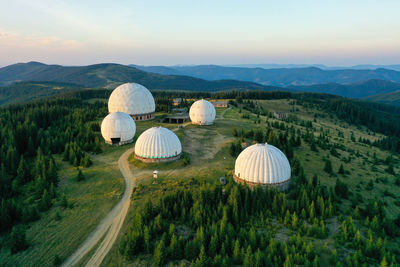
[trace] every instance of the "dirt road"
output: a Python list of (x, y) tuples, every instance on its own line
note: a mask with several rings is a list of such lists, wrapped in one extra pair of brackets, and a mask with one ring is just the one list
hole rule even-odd
[(222, 112), (220, 114), (217, 118), (218, 119), (224, 119), (224, 116), (227, 111), (231, 109), (230, 107), (228, 108), (227, 108)]
[(74, 266), (90, 251), (96, 246), (101, 238), (104, 237), (104, 238), (85, 266), (99, 266), (111, 248), (115, 241), (123, 224), (129, 208), (132, 191), (135, 184), (135, 180), (130, 170), (128, 160), (129, 155), (134, 151), (134, 148), (130, 148), (121, 155), (118, 161), (119, 167), (125, 181), (125, 191), (121, 199), (118, 203), (100, 223), (96, 228), (86, 239), (74, 254), (73, 254), (64, 262), (62, 266)]
[[(130, 154), (134, 152), (134, 147), (124, 152), (120, 157), (118, 161), (119, 167), (125, 181), (125, 191), (121, 199), (118, 203), (100, 223), (96, 228), (86, 239), (78, 249), (64, 262), (62, 266), (65, 267), (73, 266), (80, 262), (85, 256), (90, 251), (98, 244), (100, 240), (104, 237), (100, 244), (95, 251), (85, 266), (99, 266), (112, 247), (121, 229), (129, 208), (132, 191), (135, 184), (135, 179), (129, 167), (128, 158)], [(218, 119), (222, 119), (227, 109), (220, 114)], [(181, 126), (185, 127), (192, 122), (187, 122)], [(176, 128), (172, 131), (176, 131), (180, 128)]]

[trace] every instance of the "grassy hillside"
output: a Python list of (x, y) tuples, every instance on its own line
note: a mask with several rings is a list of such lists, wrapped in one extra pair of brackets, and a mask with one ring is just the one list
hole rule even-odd
[(213, 91), (235, 89), (247, 89), (272, 90), (276, 88), (263, 86), (252, 82), (243, 82), (231, 80), (221, 80), (213, 82), (191, 77), (184, 76), (164, 75), (145, 72), (135, 68), (117, 64), (100, 64), (85, 66), (68, 67), (57, 65), (48, 65), (36, 62), (30, 62), (28, 63), (20, 63), (8, 66), (0, 69), (0, 84), (6, 85), (14, 82), (23, 81), (45, 81), (69, 83), (87, 87), (97, 87), (114, 88), (121, 83), (130, 82), (136, 82), (141, 84), (150, 89), (173, 90), (204, 91)]
[(396, 91), (396, 92), (387, 93), (385, 94), (373, 95), (365, 98), (365, 100), (383, 103), (398, 106), (400, 106), (400, 91)]
[(83, 87), (71, 84), (50, 82), (21, 82), (15, 84), (3, 87), (0, 87), (0, 106), (3, 105), (17, 103), (25, 102), (37, 99), (43, 97), (55, 95), (60, 93), (64, 93), (79, 90), (83, 90)]
[[(16, 254), (10, 254), (6, 246), (3, 246), (0, 251), (0, 266), (54, 266), (55, 259), (58, 258), (62, 261), (72, 254), (119, 200), (119, 196), (122, 194), (124, 183), (119, 171), (118, 164), (114, 161), (109, 161), (110, 158), (114, 159), (123, 152), (123, 149), (114, 149), (104, 145), (104, 151), (101, 155), (93, 156), (93, 166), (84, 170), (85, 180), (81, 182), (76, 181), (77, 172), (76, 168), (67, 163), (63, 162), (61, 157), (56, 157), (56, 161), (60, 169), (59, 174), (60, 178), (59, 187), (57, 190), (58, 199), (53, 201), (53, 208), (43, 214), (41, 219), (28, 225), (26, 233), (26, 237), (29, 242), (29, 248)], [(69, 207), (63, 207), (62, 199), (64, 195), (69, 201)], [(3, 235), (0, 239), (7, 245), (7, 238)]]

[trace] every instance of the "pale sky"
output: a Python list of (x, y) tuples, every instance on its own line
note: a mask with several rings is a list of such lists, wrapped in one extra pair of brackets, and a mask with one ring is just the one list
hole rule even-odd
[(105, 62), (150, 65), (202, 64), (295, 63), (337, 65), (346, 66), (358, 64), (400, 64), (400, 0), (261, 0), (257, 1), (221, 0), (106, 0), (0, 0), (0, 66), (21, 62), (38, 61), (51, 64), (74, 65), (85, 65)]

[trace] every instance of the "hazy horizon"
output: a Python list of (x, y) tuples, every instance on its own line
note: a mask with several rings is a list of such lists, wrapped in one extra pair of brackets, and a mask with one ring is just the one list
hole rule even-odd
[(20, 62), (38, 61), (48, 64), (73, 65), (87, 65), (108, 62), (123, 64), (154, 65), (200, 65), (207, 64), (224, 65), (247, 64), (322, 64), (328, 66), (348, 66), (368, 64), (381, 65), (400, 64), (400, 17), (397, 12), (400, 8), (400, 1), (389, 0), (379, 1), (366, 0), (323, 2), (314, 0), (305, 2), (299, 2), (294, 0), (274, 1), (233, 1), (221, 0), (216, 3), (212, 1), (190, 2), (181, 0), (163, 1), (81, 1), (43, 0), (31, 1), (23, 0), (9, 1), (3, 3), (0, 13), (0, 67)]
[(35, 62), (42, 63), (48, 65), (57, 65), (69, 67), (80, 66), (86, 66), (98, 64), (114, 64), (127, 65), (150, 66), (163, 66), (167, 67), (190, 66), (205, 66), (210, 65), (232, 67), (242, 67), (254, 65), (255, 68), (257, 64), (258, 65), (277, 65), (278, 68), (281, 65), (285, 65), (302, 66), (300, 65), (309, 66), (323, 66), (327, 68), (349, 68), (353, 67), (369, 65), (374, 66), (400, 66), (400, 63), (396, 64), (397, 63), (391, 64), (371, 64), (367, 63), (363, 64), (338, 65), (329, 65), (321, 63), (278, 63), (274, 62), (256, 63), (246, 63), (248, 64), (243, 63), (221, 64), (214, 63), (194, 64), (164, 64), (166, 65), (160, 64), (145, 64), (127, 63), (127, 64), (116, 62), (100, 62), (85, 64), (65, 64), (46, 62), (34, 60), (30, 60), (32, 61), (16, 62), (5, 65), (0, 64), (0, 68), (16, 64), (22, 64), (31, 62)]

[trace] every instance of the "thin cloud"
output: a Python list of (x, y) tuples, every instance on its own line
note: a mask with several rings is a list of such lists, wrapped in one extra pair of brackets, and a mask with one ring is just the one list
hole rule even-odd
[(83, 47), (82, 43), (76, 40), (68, 40), (64, 39), (54, 36), (49, 36), (27, 35), (23, 35), (15, 32), (5, 31), (0, 29), (0, 46), (6, 47), (8, 46), (14, 48), (22, 48), (24, 47), (35, 48), (35, 47), (43, 49), (43, 48), (47, 49), (49, 48), (61, 50), (72, 50), (79, 49)]

